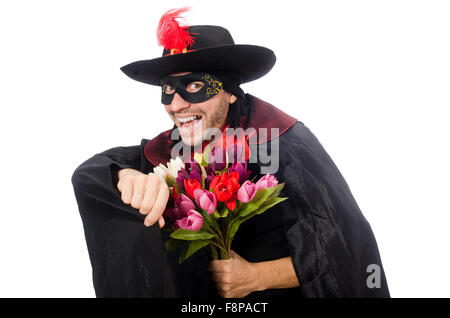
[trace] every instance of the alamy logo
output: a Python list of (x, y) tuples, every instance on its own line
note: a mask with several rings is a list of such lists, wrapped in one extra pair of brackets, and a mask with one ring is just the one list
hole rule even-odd
[(366, 283), (368, 288), (372, 289), (375, 288), (381, 288), (381, 270), (379, 265), (375, 264), (371, 264), (367, 266), (366, 272), (371, 274), (367, 277)]
[[(240, 140), (242, 136), (247, 137), (251, 155), (248, 161), (250, 163), (260, 163), (260, 174), (274, 174), (278, 172), (279, 166), (279, 138), (268, 138), (268, 128), (261, 128), (257, 129), (250, 127), (246, 129), (240, 128), (227, 128), (226, 133), (226, 137), (230, 143), (230, 145), (234, 143), (229, 140)], [(171, 158), (179, 157), (183, 160), (191, 159), (193, 149), (188, 145), (181, 141), (176, 143), (171, 150)], [(223, 133), (220, 129), (214, 128), (209, 128), (204, 132), (201, 140), (205, 141), (214, 139), (216, 140), (222, 138)], [(171, 140), (179, 140), (181, 135), (179, 129), (173, 129), (171, 136)], [(270, 136), (279, 136), (279, 128), (270, 128)], [(234, 147), (228, 147), (226, 150), (229, 157), (233, 158), (235, 149)], [(213, 159), (216, 163), (220, 163), (218, 158)], [(260, 143), (260, 141), (265, 141), (269, 139), (269, 141)]]

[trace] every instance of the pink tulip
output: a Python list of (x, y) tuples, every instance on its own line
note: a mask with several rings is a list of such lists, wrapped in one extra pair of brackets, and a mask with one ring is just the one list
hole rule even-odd
[(182, 215), (180, 216), (185, 217), (190, 210), (195, 209), (195, 205), (194, 204), (190, 198), (184, 194), (181, 194), (177, 199), (175, 202), (175, 207), (179, 210), (179, 214), (177, 215)]
[(176, 225), (181, 228), (191, 231), (198, 231), (202, 228), (203, 224), (203, 220), (202, 215), (198, 212), (194, 210), (189, 210), (191, 211), (187, 212), (187, 216), (181, 219), (176, 221)]
[(200, 190), (198, 189), (194, 191), (194, 197), (197, 204), (201, 209), (206, 210), (208, 215), (211, 215), (215, 210), (217, 206), (217, 200), (214, 194), (215, 193), (210, 192), (206, 190)]
[(237, 199), (241, 202), (246, 203), (252, 200), (257, 192), (256, 188), (256, 184), (253, 183), (248, 180), (244, 182), (240, 188), (237, 193)]
[(274, 175), (270, 175), (272, 174), (268, 174), (264, 176), (261, 179), (256, 182), (256, 191), (260, 190), (261, 189), (269, 188), (277, 186), (278, 182)]

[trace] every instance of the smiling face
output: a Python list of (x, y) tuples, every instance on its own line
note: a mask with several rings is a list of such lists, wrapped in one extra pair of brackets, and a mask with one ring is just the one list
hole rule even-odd
[[(213, 128), (224, 129), (226, 125), (226, 120), (230, 103), (236, 102), (236, 97), (222, 89), (216, 90), (212, 97), (200, 102), (192, 102), (200, 98), (194, 98), (197, 92), (197, 96), (201, 91), (205, 91), (205, 85), (209, 85), (205, 81), (189, 78), (182, 87), (185, 91), (180, 92), (187, 99), (184, 99), (175, 89), (180, 89), (180, 85), (176, 88), (171, 84), (163, 84), (162, 88), (165, 95), (170, 96), (171, 100), (168, 98), (164, 99), (171, 104), (165, 104), (165, 109), (176, 125), (179, 129), (182, 139), (185, 144), (195, 146), (201, 144), (208, 129)], [(180, 76), (191, 74), (191, 72), (185, 72), (169, 75), (172, 76)], [(191, 102), (186, 100), (190, 98)]]

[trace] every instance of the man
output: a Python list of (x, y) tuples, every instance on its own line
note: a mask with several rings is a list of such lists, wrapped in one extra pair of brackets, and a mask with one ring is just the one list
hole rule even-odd
[[(139, 146), (114, 148), (96, 155), (77, 168), (72, 179), (83, 224), (93, 271), (94, 286), (98, 297), (176, 297), (181, 296), (264, 297), (388, 297), (389, 293), (376, 242), (369, 225), (356, 204), (347, 185), (332, 161), (315, 137), (302, 123), (273, 106), (249, 94), (244, 94), (239, 85), (257, 79), (268, 73), (275, 63), (275, 56), (270, 49), (251, 45), (236, 45), (226, 29), (216, 26), (180, 26), (177, 19), (185, 9), (167, 11), (160, 21), (158, 39), (164, 47), (163, 57), (131, 63), (121, 69), (134, 80), (162, 87), (162, 102), (175, 127), (150, 140), (143, 139)], [(289, 199), (258, 216), (243, 223), (233, 242), (231, 260), (211, 261), (205, 251), (200, 250), (182, 264), (176, 264), (177, 253), (167, 253), (163, 247), (168, 235), (160, 230), (165, 224), (164, 211), (169, 198), (168, 187), (151, 173), (155, 166), (168, 162), (177, 143), (172, 139), (174, 132), (179, 133), (182, 144), (201, 150), (206, 143), (206, 134), (213, 128), (224, 132), (227, 127), (253, 128), (257, 135), (253, 146), (269, 149), (279, 161), (274, 172), (278, 180), (287, 183), (283, 192)], [(252, 166), (252, 170), (261, 172), (266, 162), (256, 160)], [(270, 134), (259, 134), (262, 128), (269, 129)]]

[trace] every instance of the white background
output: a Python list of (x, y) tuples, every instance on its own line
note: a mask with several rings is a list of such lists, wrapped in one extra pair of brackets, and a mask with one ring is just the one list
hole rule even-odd
[(90, 266), (83, 230), (70, 180), (73, 170), (92, 155), (115, 146), (134, 145), (172, 126), (160, 102), (160, 89), (130, 80), (118, 68), (132, 61), (160, 56), (162, 49), (156, 45), (155, 31), (159, 18), (166, 10), (188, 4), (194, 7), (187, 17), (190, 24), (214, 24), (228, 27), (236, 43), (261, 45), (274, 49), (278, 59), (273, 71), (260, 80), (243, 85), (244, 90), (274, 104), (305, 123), (316, 135), (339, 167), (377, 238), (392, 297), (449, 297), (450, 239), (449, 172), (450, 41), (450, 6), (448, 1), (212, 1), (22, 1), (1, 1), (0, 8), (0, 104), (1, 108), (0, 237), (0, 297), (94, 297)]

